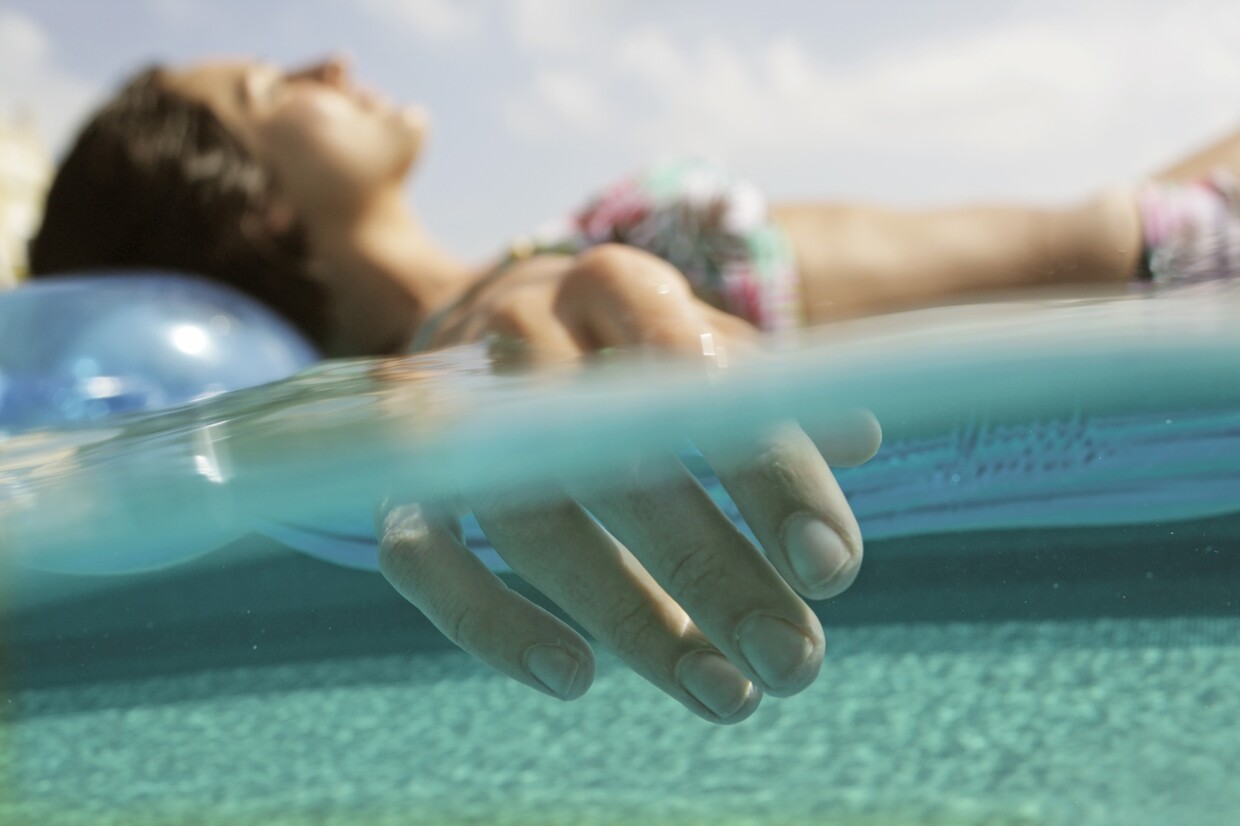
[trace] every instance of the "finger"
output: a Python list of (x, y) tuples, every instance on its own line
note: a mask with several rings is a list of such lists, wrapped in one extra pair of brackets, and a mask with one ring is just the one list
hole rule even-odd
[(803, 595), (817, 600), (843, 592), (855, 579), (861, 565), (863, 548), (860, 529), (844, 495), (827, 464), (809, 437), (795, 424), (775, 428), (756, 441), (756, 446), (739, 456), (735, 448), (700, 442), (698, 446), (781, 575)]
[(640, 564), (578, 505), (569, 501), (532, 505), (496, 500), (475, 510), (480, 526), (507, 563), (523, 578), (543, 592), (638, 673), (703, 718), (716, 723), (736, 723), (752, 715), (762, 697), (747, 678), (718, 651)]
[(869, 461), (878, 451), (882, 443), (882, 426), (872, 412), (862, 407), (828, 416), (819, 421), (802, 425), (830, 467), (854, 467)]
[[(832, 467), (851, 467), (861, 465), (873, 458), (882, 444), (882, 428), (874, 414), (867, 409), (858, 408), (829, 415), (807, 427), (815, 443)], [(707, 305), (704, 310), (711, 325), (733, 343), (733, 350), (739, 345), (752, 350), (757, 340), (757, 330), (743, 320)]]
[(577, 340), (557, 313), (556, 304), (562, 265), (552, 262), (531, 263), (511, 269), (502, 280), (486, 282), (486, 287), (470, 293), (439, 322), (430, 342), (436, 348), (455, 342), (480, 341), (487, 343), (489, 353), (499, 366), (513, 368), (559, 363), (579, 357), (583, 344)]
[(600, 348), (645, 345), (692, 355), (701, 351), (701, 336), (715, 332), (706, 313), (707, 305), (695, 299), (683, 274), (665, 261), (638, 249), (608, 243), (591, 249), (580, 255), (566, 278), (557, 300), (557, 312), (582, 328), (581, 337)]
[(825, 648), (821, 626), (815, 616), (780, 575), (714, 503), (685, 467), (670, 454), (633, 463), (630, 477), (607, 493), (585, 492), (582, 501), (621, 542), (640, 560), (671, 598), (684, 608), (709, 639), (764, 691), (782, 696), (802, 690), (816, 677)]
[(491, 317), (489, 331), (485, 337), (489, 355), (498, 367), (516, 369), (562, 364), (578, 359), (582, 349), (563, 323), (548, 313), (534, 312), (523, 306), (517, 305)]
[[(862, 545), (856, 521), (823, 457), (802, 431), (798, 435), (771, 441), (750, 460), (737, 463), (719, 462), (719, 476), (783, 577), (808, 597), (823, 598), (843, 592), (856, 577), (861, 561)], [(687, 289), (669, 288), (665, 301), (649, 303), (651, 309), (639, 325), (632, 313), (622, 312), (590, 316), (597, 333), (618, 344), (636, 340), (648, 324), (661, 333), (657, 343), (686, 353), (698, 346), (705, 355), (719, 356), (726, 338), (712, 334), (704, 314), (687, 294)], [(838, 417), (825, 426), (827, 452), (841, 457), (845, 464), (858, 464), (875, 454), (881, 441), (881, 428), (867, 410), (842, 420)], [(650, 296), (650, 289), (635, 289), (629, 297), (634, 306)], [(603, 280), (604, 286), (625, 296), (623, 289)], [(650, 278), (658, 280), (658, 267), (649, 267)], [(620, 538), (635, 551), (639, 551), (624, 535)], [(699, 445), (704, 454), (711, 453), (708, 445)]]
[(708, 322), (715, 328), (731, 339), (741, 341), (756, 343), (760, 334), (757, 328), (744, 319), (704, 303), (702, 310)]
[(392, 585), (453, 642), (489, 666), (521, 682), (560, 699), (571, 700), (583, 695), (593, 681), (594, 665), (591, 649), (584, 639), (564, 623), (511, 590), (453, 535), (448, 526), (415, 504), (390, 509), (380, 520), (379, 569)]

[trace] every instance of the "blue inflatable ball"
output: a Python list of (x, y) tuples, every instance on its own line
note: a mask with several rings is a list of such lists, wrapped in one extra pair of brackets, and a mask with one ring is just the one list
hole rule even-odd
[(0, 436), (34, 428), (89, 425), (113, 414), (154, 410), (287, 377), (320, 359), (313, 346), (289, 323), (253, 299), (233, 289), (199, 278), (163, 273), (62, 276), (36, 281), (0, 295)]

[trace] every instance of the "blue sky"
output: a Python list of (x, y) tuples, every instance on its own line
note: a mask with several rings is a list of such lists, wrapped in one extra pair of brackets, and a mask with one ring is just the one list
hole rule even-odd
[(694, 152), (727, 161), (779, 198), (852, 198), (911, 206), (981, 199), (1065, 200), (1106, 184), (1123, 184), (1240, 124), (1240, 4), (1232, 0), (871, 0), (761, 0), (195, 0), (7, 0), (0, 10), (0, 107), (32, 109), (53, 147), (60, 149), (83, 114), (129, 72), (151, 61), (179, 62), (219, 54), (250, 54), (285, 63), (339, 50), (353, 56), (360, 79), (399, 100), (418, 101), (432, 111), (434, 132), (409, 194), (432, 230), (461, 254), (478, 257), (573, 205), (606, 181), (660, 154)]

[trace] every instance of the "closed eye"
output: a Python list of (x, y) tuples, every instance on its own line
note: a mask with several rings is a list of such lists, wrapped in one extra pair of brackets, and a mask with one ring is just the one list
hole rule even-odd
[(270, 103), (275, 97), (283, 86), (286, 78), (283, 73), (271, 67), (257, 67), (244, 73), (241, 79), (239, 91), (239, 102), (242, 107), (251, 111), (258, 105)]

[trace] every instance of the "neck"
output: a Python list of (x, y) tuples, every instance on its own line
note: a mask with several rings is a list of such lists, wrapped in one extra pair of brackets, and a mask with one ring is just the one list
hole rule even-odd
[(349, 221), (329, 221), (320, 227), (311, 227), (311, 237), (318, 239), (313, 254), (327, 271), (336, 334), (329, 346), (329, 356), (379, 355), (404, 351), (429, 316), (458, 298), (480, 274), (431, 240), (399, 190), (375, 200)]

